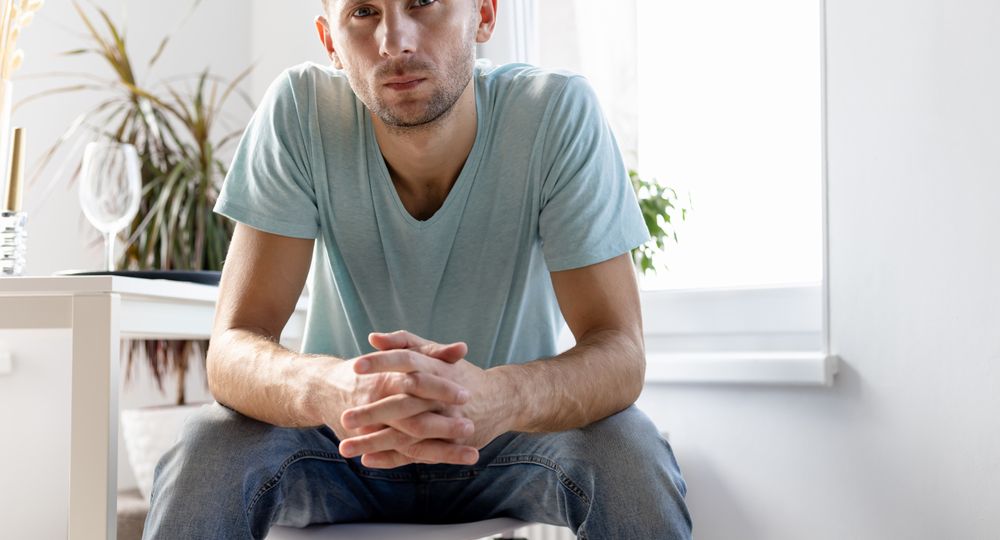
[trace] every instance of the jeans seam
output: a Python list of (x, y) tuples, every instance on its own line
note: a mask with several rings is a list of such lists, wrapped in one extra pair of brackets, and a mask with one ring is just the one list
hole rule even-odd
[(529, 454), (530, 455), (522, 455), (500, 456), (487, 465), (487, 467), (503, 466), (521, 464), (537, 465), (548, 469), (556, 473), (561, 485), (580, 499), (585, 504), (589, 506), (591, 502), (590, 498), (584, 490), (567, 474), (563, 468), (553, 461), (543, 457)]
[(333, 461), (346, 462), (343, 457), (336, 454), (327, 452), (310, 450), (301, 450), (288, 457), (279, 467), (277, 472), (260, 486), (248, 504), (245, 511), (248, 519), (255, 505), (264, 495), (278, 484), (289, 466), (298, 461), (309, 458), (314, 458), (323, 459), (327, 461)]
[[(313, 450), (300, 450), (290, 456), (278, 467), (278, 471), (259, 488), (248, 504), (245, 511), (248, 518), (257, 502), (269, 491), (279, 483), (287, 468), (298, 461), (312, 458), (335, 462), (339, 462), (350, 465), (347, 459), (335, 453)], [(368, 471), (361, 469), (353, 471), (359, 476), (373, 479), (391, 481), (412, 481), (412, 475), (402, 473), (375, 471)]]

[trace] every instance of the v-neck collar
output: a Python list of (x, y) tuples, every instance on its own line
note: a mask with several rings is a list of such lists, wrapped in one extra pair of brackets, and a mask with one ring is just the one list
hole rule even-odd
[(428, 220), (419, 220), (413, 217), (405, 207), (392, 180), (373, 129), (370, 111), (358, 100), (360, 111), (364, 119), (364, 129), (367, 140), (366, 151), (370, 166), (380, 178), (384, 188), (388, 190), (395, 206), (403, 220), (415, 228), (422, 229), (432, 226), (456, 204), (452, 202), (466, 192), (479, 167), (485, 137), (490, 119), (485, 111), (483, 89), (480, 84), (480, 73), (477, 65), (472, 80), (475, 97), (477, 120), (475, 140), (457, 179), (451, 187), (443, 203)]

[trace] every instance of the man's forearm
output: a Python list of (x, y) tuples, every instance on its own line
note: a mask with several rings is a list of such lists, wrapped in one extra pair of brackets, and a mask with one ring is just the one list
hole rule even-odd
[(209, 387), (216, 400), (250, 417), (281, 427), (300, 427), (320, 425), (324, 422), (316, 415), (317, 404), (311, 402), (310, 384), (318, 378), (318, 372), (343, 360), (330, 356), (306, 355), (292, 352), (267, 336), (262, 329), (228, 329), (212, 339), (207, 360), (207, 371)]
[(586, 335), (572, 348), (557, 356), (520, 365), (512, 364), (493, 368), (500, 377), (502, 390), (509, 394), (514, 431), (533, 432), (555, 432), (582, 427), (626, 408), (637, 399), (643, 385), (645, 368), (644, 348), (641, 340), (617, 330), (602, 330)]

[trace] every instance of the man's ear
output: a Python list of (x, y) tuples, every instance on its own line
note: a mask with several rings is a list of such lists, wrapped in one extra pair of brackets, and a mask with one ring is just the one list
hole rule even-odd
[(324, 16), (321, 15), (316, 17), (315, 24), (319, 37), (323, 46), (334, 65), (338, 69), (343, 69), (343, 66), (335, 50), (329, 28), (328, 22)]
[(497, 4), (497, 0), (479, 0), (479, 8), (480, 22), (477, 28), (476, 39), (477, 43), (485, 43), (491, 38), (496, 22)]

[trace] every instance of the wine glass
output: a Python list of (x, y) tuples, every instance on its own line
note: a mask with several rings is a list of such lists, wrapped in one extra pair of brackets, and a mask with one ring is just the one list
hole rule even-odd
[(141, 194), (140, 164), (135, 147), (129, 143), (106, 142), (91, 142), (86, 146), (83, 159), (79, 190), (79, 197), (82, 210), (88, 221), (103, 233), (105, 239), (107, 270), (114, 271), (114, 240), (117, 233), (127, 226), (138, 212)]

